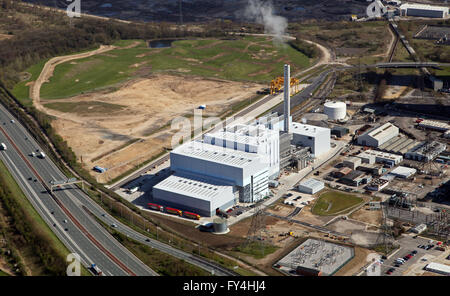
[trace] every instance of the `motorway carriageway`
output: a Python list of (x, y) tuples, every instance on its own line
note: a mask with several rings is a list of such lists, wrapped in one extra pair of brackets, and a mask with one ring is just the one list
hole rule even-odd
[[(52, 210), (56, 211), (50, 225), (54, 230), (53, 223), (63, 229), (67, 227), (68, 231), (63, 233), (69, 233), (79, 246), (78, 250), (88, 248), (82, 262), (88, 265), (95, 262), (105, 274), (120, 275), (134, 274), (139, 275), (157, 275), (117, 241), (100, 225), (92, 217), (89, 212), (108, 225), (117, 224), (116, 230), (127, 236), (152, 247), (204, 269), (217, 275), (237, 275), (236, 273), (217, 264), (177, 249), (156, 240), (150, 239), (126, 226), (107, 214), (100, 206), (90, 199), (87, 195), (74, 185), (68, 186), (64, 189), (54, 191), (55, 195), (74, 217), (105, 248), (130, 269), (132, 273), (125, 271), (99, 250), (86, 237), (57, 205), (45, 189), (43, 185), (38, 182), (34, 182), (35, 177), (31, 170), (20, 156), (3, 132), (0, 135), (0, 141), (7, 145), (8, 150), (0, 152), (5, 160), (11, 159), (10, 164), (15, 164), (17, 168), (11, 166), (17, 173), (13, 175), (20, 180), (23, 188), (25, 182), (29, 186), (33, 187), (39, 198), (34, 193), (33, 197), (43, 203), (40, 213), (44, 212), (44, 216)], [(29, 156), (32, 151), (36, 152), (39, 146), (23, 127), (17, 122), (13, 124), (9, 121), (14, 118), (1, 106), (0, 111), (0, 121), (2, 129), (11, 137), (27, 159), (40, 175), (45, 183), (54, 180), (63, 180), (67, 179), (49, 158), (41, 159)], [(33, 182), (27, 179), (33, 175)], [(68, 223), (62, 223), (65, 218)], [(56, 232), (61, 233), (60, 228)], [(87, 210), (83, 209), (83, 205)]]

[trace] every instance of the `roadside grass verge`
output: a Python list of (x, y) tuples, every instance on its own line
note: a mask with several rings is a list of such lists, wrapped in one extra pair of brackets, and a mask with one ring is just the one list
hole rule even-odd
[(275, 246), (265, 242), (260, 242), (254, 241), (247, 244), (244, 243), (243, 245), (234, 248), (233, 251), (237, 251), (243, 253), (248, 254), (252, 256), (256, 259), (261, 259), (270, 254), (274, 252), (279, 248)]
[(181, 259), (176, 258), (128, 237), (110, 227), (99, 219), (94, 217), (108, 232), (124, 246), (144, 263), (159, 274), (166, 276), (208, 276), (210, 273)]
[(361, 198), (350, 194), (334, 191), (328, 191), (321, 194), (319, 198), (314, 205), (312, 209), (312, 213), (316, 215), (323, 216), (328, 216), (335, 215), (353, 207), (365, 201)]
[[(9, 214), (12, 220), (10, 224), (14, 230), (14, 234), (18, 234), (23, 239), (16, 239), (14, 242), (18, 252), (22, 254), (21, 258), (27, 253), (25, 260), (34, 263), (27, 266), (31, 271), (31, 275), (65, 275), (67, 266), (66, 259), (67, 255), (71, 253), (62, 243), (44, 221), (33, 207), (11, 175), (2, 161), (0, 161), (0, 193), (2, 205)], [(88, 272), (83, 267), (83, 274), (87, 276)]]

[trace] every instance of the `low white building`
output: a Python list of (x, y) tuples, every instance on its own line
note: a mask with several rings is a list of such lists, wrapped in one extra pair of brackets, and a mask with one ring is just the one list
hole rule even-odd
[(432, 262), (428, 264), (427, 264), (425, 268), (428, 271), (437, 273), (442, 274), (448, 276), (450, 276), (450, 266), (448, 265), (441, 264), (439, 263)]
[(329, 128), (325, 128), (317, 126), (292, 122), (290, 130), (293, 136), (292, 143), (295, 145), (299, 145), (311, 148), (311, 153), (313, 157), (318, 157), (327, 152), (332, 148), (330, 143), (331, 137), (331, 131)]
[(352, 169), (352, 170), (356, 170), (356, 168), (362, 164), (362, 159), (357, 157), (346, 157), (343, 162), (343, 165)]
[(416, 169), (402, 166), (399, 166), (389, 173), (397, 177), (404, 178), (408, 178), (413, 175), (416, 174), (417, 170)]
[(411, 228), (411, 231), (417, 234), (419, 234), (426, 230), (427, 228), (426, 224), (422, 223), (415, 226), (416, 227)]
[(415, 4), (408, 3), (400, 5), (400, 15), (403, 16), (425, 17), (436, 18), (447, 18), (449, 14), (449, 8), (442, 6), (436, 6), (424, 4)]
[(378, 163), (384, 163), (391, 166), (398, 165), (402, 160), (403, 162), (403, 157), (400, 155), (389, 153), (373, 150), (366, 150), (357, 155), (357, 157), (361, 158), (363, 163), (364, 162), (365, 162), (374, 157), (375, 157), (375, 161)]
[(314, 179), (311, 178), (304, 181), (299, 184), (298, 189), (300, 192), (310, 194), (314, 194), (320, 191), (325, 188), (324, 183), (318, 180)]
[(363, 146), (378, 147), (391, 139), (399, 134), (399, 128), (388, 122), (376, 128), (370, 130), (361, 135), (357, 139), (357, 143)]
[(448, 130), (450, 130), (450, 125), (444, 122), (435, 121), (429, 120), (424, 120), (417, 124), (421, 127), (429, 129), (436, 130), (444, 132)]

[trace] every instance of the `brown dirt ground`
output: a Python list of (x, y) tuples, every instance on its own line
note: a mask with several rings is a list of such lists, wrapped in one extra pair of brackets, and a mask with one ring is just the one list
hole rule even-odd
[(382, 217), (381, 216), (381, 211), (372, 211), (367, 208), (366, 206), (355, 212), (350, 215), (350, 218), (360, 221), (376, 225), (380, 225)]
[(338, 272), (336, 272), (335, 276), (351, 276), (355, 273), (359, 271), (364, 265), (368, 263), (366, 259), (369, 254), (374, 252), (371, 250), (355, 246), (354, 248), (355, 254), (354, 258), (340, 269)]
[(159, 215), (153, 215), (149, 214), (153, 220), (157, 221), (176, 232), (181, 236), (189, 239), (196, 242), (200, 242), (202, 245), (206, 245), (213, 248), (217, 248), (227, 250), (239, 245), (244, 241), (243, 238), (237, 237), (233, 232), (223, 235), (217, 235), (210, 233), (202, 232), (195, 228), (195, 224), (190, 222), (182, 221)]
[[(173, 131), (166, 129), (155, 134), (152, 132), (169, 123), (174, 118), (188, 114), (192, 115), (195, 108), (202, 104), (207, 104), (207, 109), (203, 112), (203, 116), (218, 116), (228, 109), (230, 105), (250, 97), (263, 87), (259, 84), (207, 79), (195, 77), (185, 77), (163, 74), (147, 78), (142, 78), (125, 83), (118, 90), (111, 93), (101, 92), (81, 95), (67, 99), (54, 100), (50, 102), (74, 102), (79, 103), (95, 101), (125, 106), (123, 110), (110, 113), (100, 114), (93, 112), (87, 112), (82, 115), (71, 113), (64, 113), (52, 110), (60, 115), (53, 123), (54, 128), (68, 143), (78, 157), (82, 157), (84, 166), (89, 169), (96, 165), (108, 168), (107, 173), (98, 176), (98, 182), (106, 182), (120, 175), (138, 164), (162, 151), (164, 147), (170, 147)], [(133, 139), (143, 140), (93, 162), (92, 160), (122, 146)]]
[(334, 218), (334, 216), (319, 216), (312, 214), (311, 209), (314, 204), (313, 202), (312, 204), (305, 206), (300, 213), (293, 217), (293, 219), (299, 220), (316, 225), (320, 226), (324, 224), (330, 220)]

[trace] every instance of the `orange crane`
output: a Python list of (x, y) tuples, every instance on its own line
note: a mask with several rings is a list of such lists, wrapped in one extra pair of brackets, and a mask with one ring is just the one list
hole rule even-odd
[[(284, 85), (284, 77), (278, 77), (271, 81), (270, 86), (270, 94), (272, 95), (281, 91), (281, 90)], [(298, 78), (291, 78), (290, 82), (291, 92), (291, 96), (294, 95), (299, 92), (299, 86), (300, 82)]]

